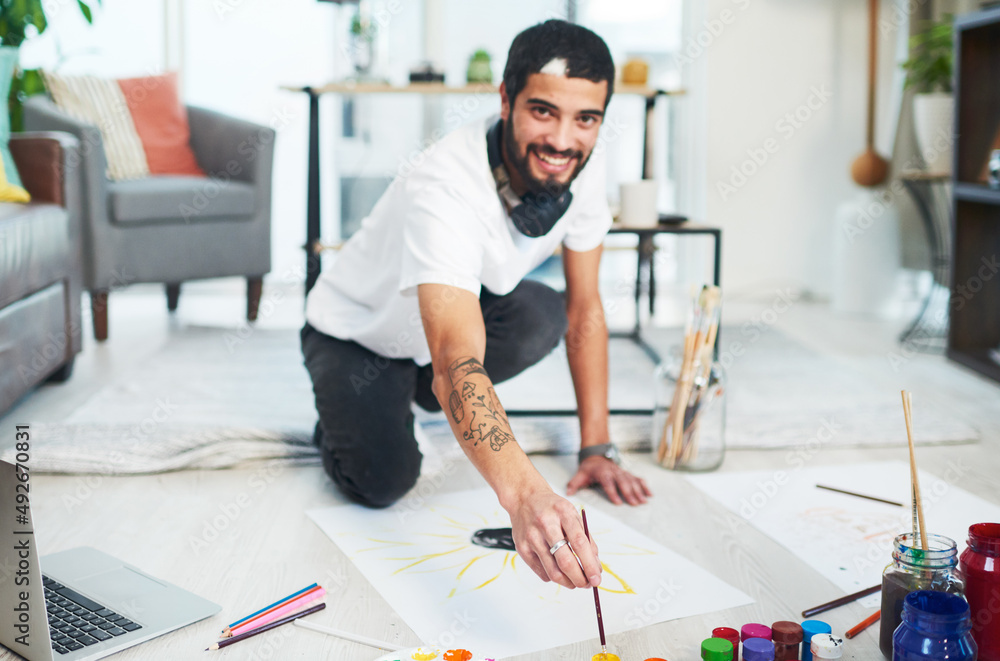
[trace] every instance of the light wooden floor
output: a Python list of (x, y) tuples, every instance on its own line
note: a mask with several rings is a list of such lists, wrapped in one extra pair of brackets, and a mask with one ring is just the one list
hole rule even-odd
[[(210, 658), (204, 650), (222, 626), (280, 595), (317, 580), (328, 589), (327, 609), (311, 618), (314, 622), (405, 645), (422, 643), (302, 511), (344, 502), (319, 469), (263, 465), (247, 469), (117, 478), (36, 475), (32, 479), (32, 505), (40, 548), (46, 553), (85, 544), (104, 549), (224, 606), (220, 615), (114, 656), (123, 660)], [(738, 609), (656, 625), (611, 637), (609, 643), (624, 661), (641, 661), (652, 655), (674, 660), (699, 658), (698, 645), (715, 626), (794, 619), (803, 608), (840, 596), (839, 590), (777, 544), (690, 487), (680, 477), (652, 465), (646, 455), (629, 456), (630, 468), (650, 481), (656, 496), (643, 508), (617, 508), (617, 517), (750, 594), (757, 603)], [(891, 390), (911, 389), (916, 401), (935, 398), (982, 431), (981, 444), (917, 449), (921, 467), (942, 477), (948, 460), (960, 457), (975, 469), (960, 486), (982, 497), (1000, 504), (1000, 387), (936, 356), (913, 355), (893, 371), (888, 356), (899, 349), (893, 340), (903, 322), (876, 322), (836, 317), (825, 305), (797, 302), (787, 311), (773, 315), (777, 327), (800, 342), (867, 371), (873, 382)], [(160, 289), (137, 287), (112, 295), (110, 341), (97, 347), (87, 331), (86, 349), (69, 384), (42, 387), (0, 420), (0, 446), (9, 445), (18, 421), (57, 419), (75, 409), (91, 394), (159, 348), (168, 336), (189, 324), (237, 324), (243, 309), (239, 291), (230, 284), (190, 286), (182, 295), (179, 313), (168, 319)], [(285, 627), (214, 654), (238, 659), (375, 659), (379, 651), (295, 627)], [(294, 288), (264, 288), (273, 303), (261, 326), (295, 327), (301, 323), (301, 299)], [(816, 466), (905, 458), (905, 451), (823, 449), (811, 462)], [(779, 468), (784, 452), (730, 451), (721, 471)], [(775, 293), (726, 303), (728, 324), (755, 319), (774, 307)], [(587, 660), (595, 650), (593, 641), (521, 657), (517, 661)], [(535, 457), (535, 465), (554, 484), (563, 485), (576, 465), (572, 457)], [(848, 644), (845, 659), (878, 659), (876, 625)], [(857, 605), (833, 610), (823, 616), (840, 633), (868, 614)], [(484, 485), (470, 465), (458, 471), (442, 489), (461, 490)], [(595, 493), (585, 493), (591, 508), (615, 509)]]

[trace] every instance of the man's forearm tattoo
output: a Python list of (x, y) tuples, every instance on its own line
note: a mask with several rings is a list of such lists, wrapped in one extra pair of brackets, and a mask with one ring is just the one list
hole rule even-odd
[(486, 393), (477, 392), (477, 385), (465, 378), (472, 374), (482, 374), (488, 376), (480, 361), (472, 357), (467, 357), (457, 360), (449, 366), (449, 374), (454, 388), (449, 398), (449, 406), (453, 419), (457, 424), (463, 422), (465, 415), (465, 406), (467, 402), (471, 403), (472, 413), (468, 428), (462, 432), (464, 440), (473, 442), (474, 447), (481, 443), (488, 443), (492, 451), (499, 451), (502, 447), (513, 439), (507, 418), (493, 388), (489, 387)]
[(486, 371), (478, 359), (471, 357), (463, 357), (453, 362), (449, 367), (449, 375), (453, 385), (470, 374), (477, 373), (489, 376)]

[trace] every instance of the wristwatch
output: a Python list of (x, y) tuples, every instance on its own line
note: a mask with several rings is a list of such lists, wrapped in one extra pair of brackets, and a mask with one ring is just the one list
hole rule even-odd
[(598, 455), (603, 456), (620, 466), (621, 461), (620, 454), (616, 446), (612, 442), (583, 447), (579, 450), (578, 457), (579, 463), (589, 457)]

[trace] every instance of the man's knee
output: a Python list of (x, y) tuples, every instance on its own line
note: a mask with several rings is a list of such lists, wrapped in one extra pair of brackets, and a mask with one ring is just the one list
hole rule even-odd
[(368, 455), (360, 457), (341, 458), (326, 448), (321, 449), (324, 469), (331, 479), (348, 498), (359, 504), (375, 508), (382, 508), (390, 506), (396, 502), (414, 486), (419, 476), (422, 456), (418, 449), (414, 446), (411, 451), (399, 453), (392, 459)]

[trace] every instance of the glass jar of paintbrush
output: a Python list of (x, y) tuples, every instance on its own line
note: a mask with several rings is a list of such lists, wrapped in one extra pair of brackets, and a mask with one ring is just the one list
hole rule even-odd
[(720, 362), (712, 360), (712, 352), (710, 348), (703, 357), (688, 361), (677, 351), (669, 358), (659, 364), (654, 373), (655, 405), (653, 418), (652, 443), (658, 462), (663, 467), (676, 470), (703, 471), (713, 470), (721, 465), (724, 455), (725, 407), (726, 376)]
[(894, 539), (893, 561), (883, 572), (881, 597), (880, 648), (886, 659), (893, 659), (893, 634), (901, 623), (904, 600), (909, 593), (919, 590), (927, 590), (950, 593), (965, 598), (965, 580), (958, 568), (958, 553), (955, 541), (942, 535), (926, 534), (926, 548), (921, 533), (904, 533)]

